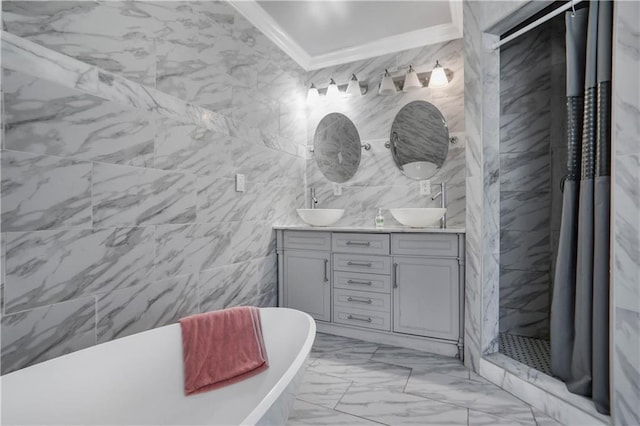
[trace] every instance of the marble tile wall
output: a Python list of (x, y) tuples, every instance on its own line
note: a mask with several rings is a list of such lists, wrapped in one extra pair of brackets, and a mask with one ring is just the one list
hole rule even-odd
[(640, 2), (616, 2), (614, 11), (613, 113), (612, 204), (612, 231), (613, 335), (612, 362), (612, 415), (615, 425), (640, 424), (640, 407), (637, 403), (640, 399), (640, 169), (640, 85), (637, 77), (640, 73), (640, 32), (638, 26), (640, 19)]
[(549, 315), (553, 268), (556, 256), (562, 204), (561, 179), (564, 174), (565, 160), (563, 95), (565, 91), (564, 18), (563, 14), (502, 47), (500, 53), (500, 253), (500, 331), (540, 338), (549, 338)]
[[(340, 84), (346, 84), (353, 73), (370, 87), (368, 93), (361, 97), (330, 100), (323, 97), (307, 108), (307, 144), (312, 147), (315, 130), (320, 120), (328, 113), (337, 112), (344, 114), (352, 120), (358, 131), (362, 143), (370, 143), (373, 148), (369, 151), (363, 150), (359, 168), (354, 177), (342, 184), (342, 195), (334, 197), (333, 184), (320, 172), (312, 153), (308, 154), (306, 170), (306, 186), (315, 188), (320, 207), (345, 208), (345, 214), (337, 225), (372, 225), (378, 207), (383, 208), (386, 226), (399, 226), (387, 210), (396, 207), (439, 207), (440, 200), (419, 194), (419, 182), (405, 177), (397, 168), (388, 149), (383, 144), (388, 141), (392, 122), (399, 110), (410, 101), (424, 100), (432, 103), (440, 109), (448, 123), (450, 134), (458, 137), (458, 143), (449, 146), (448, 156), (442, 168), (430, 179), (434, 193), (437, 189), (436, 183), (447, 182), (448, 194), (448, 224), (452, 226), (465, 226), (465, 157), (466, 145), (463, 101), (464, 81), (463, 40), (455, 40), (308, 72), (307, 84), (315, 83), (317, 87), (325, 87), (332, 76)], [(386, 96), (377, 95), (377, 87), (386, 68), (393, 73), (402, 73), (412, 63), (417, 72), (430, 71), (437, 60), (450, 71), (450, 84), (442, 89), (423, 88), (411, 93)]]
[[(2, 221), (0, 246), (2, 250), (2, 374), (99, 343), (170, 323), (187, 314), (245, 304), (272, 306), (277, 305), (277, 268), (273, 223), (295, 223), (293, 207), (303, 205), (304, 159), (298, 154), (306, 143), (305, 72), (226, 3), (205, 1), (173, 2), (3, 2), (2, 86), (4, 119), (1, 166)], [(246, 175), (246, 192), (235, 192), (235, 173)]]

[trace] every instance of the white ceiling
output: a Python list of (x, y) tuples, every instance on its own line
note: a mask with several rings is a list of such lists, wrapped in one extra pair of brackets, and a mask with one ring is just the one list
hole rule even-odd
[(304, 1), (258, 0), (231, 1), (234, 7), (276, 44), (307, 70), (316, 69), (458, 38), (462, 37), (462, 11), (460, 0), (442, 1), (425, 0), (403, 1), (353, 0), (308, 0)]

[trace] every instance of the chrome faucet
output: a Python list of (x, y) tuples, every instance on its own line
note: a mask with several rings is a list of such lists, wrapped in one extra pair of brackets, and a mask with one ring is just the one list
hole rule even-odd
[(315, 194), (315, 188), (311, 187), (310, 190), (310, 207), (311, 209), (315, 209), (315, 207), (318, 202), (318, 201)]
[[(441, 188), (439, 192), (431, 197), (432, 200), (435, 200), (439, 195), (441, 198), (441, 208), (446, 208), (446, 186), (445, 182), (443, 182), (439, 184)], [(444, 229), (445, 228), (447, 227), (446, 216), (446, 212), (445, 212), (440, 221), (440, 227)]]

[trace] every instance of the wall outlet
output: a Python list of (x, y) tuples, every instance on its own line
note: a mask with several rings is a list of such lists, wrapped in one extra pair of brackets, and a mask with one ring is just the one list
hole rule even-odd
[(420, 188), (420, 195), (430, 195), (431, 191), (431, 187), (430, 180), (422, 180), (419, 182)]
[(334, 183), (333, 186), (333, 195), (336, 196), (341, 196), (342, 194), (342, 188), (340, 184)]
[(236, 174), (235, 180), (236, 188), (236, 192), (244, 192), (245, 190), (245, 175), (243, 174)]

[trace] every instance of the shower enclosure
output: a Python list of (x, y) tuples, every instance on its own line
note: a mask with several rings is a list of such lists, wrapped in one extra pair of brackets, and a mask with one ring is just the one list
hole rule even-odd
[(566, 70), (564, 17), (562, 14), (502, 47), (500, 53), (500, 321), (500, 352), (550, 375), (549, 352), (549, 325), (551, 298), (562, 207), (562, 187), (566, 161), (565, 123), (566, 111)]

